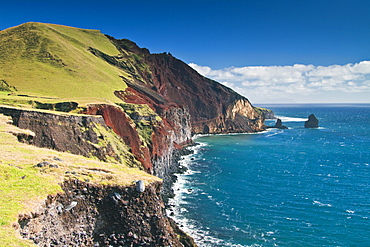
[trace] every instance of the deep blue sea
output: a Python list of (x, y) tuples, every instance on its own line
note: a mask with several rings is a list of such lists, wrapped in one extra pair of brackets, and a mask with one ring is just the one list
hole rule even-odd
[[(370, 104), (344, 104), (342, 105), (262, 105), (267, 108), (272, 109), (289, 129), (284, 130), (272, 129), (261, 133), (249, 134), (201, 136), (194, 140), (200, 145), (193, 147), (195, 153), (184, 158), (180, 163), (190, 169), (181, 176), (175, 186), (176, 197), (170, 202), (175, 205), (173, 218), (182, 225), (184, 230), (194, 237), (199, 246), (370, 246)], [(319, 129), (304, 129), (304, 122), (312, 112), (319, 120)], [(266, 121), (272, 126), (275, 121)]]

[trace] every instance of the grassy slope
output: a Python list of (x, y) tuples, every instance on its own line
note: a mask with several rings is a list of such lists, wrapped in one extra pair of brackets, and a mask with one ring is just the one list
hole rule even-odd
[(19, 94), (25, 94), (48, 97), (55, 97), (73, 100), (83, 104), (90, 102), (101, 102), (118, 101), (112, 93), (116, 90), (122, 90), (127, 87), (119, 76), (126, 76), (124, 72), (110, 65), (89, 52), (87, 48), (92, 47), (110, 55), (118, 55), (118, 51), (105, 35), (96, 30), (87, 30), (51, 24), (33, 23), (27, 23), (16, 27), (0, 31), (0, 80), (5, 80), (8, 84), (17, 88)]
[[(27, 23), (20, 26), (0, 31), (0, 81), (3, 80), (8, 84), (17, 88), (16, 94), (25, 94), (37, 97), (24, 97), (11, 95), (6, 91), (0, 92), (0, 104), (29, 107), (32, 101), (53, 102), (74, 101), (82, 105), (89, 103), (112, 102), (120, 101), (112, 94), (116, 90), (124, 90), (126, 85), (119, 76), (130, 77), (129, 75), (90, 53), (87, 48), (92, 47), (106, 54), (113, 56), (120, 53), (115, 47), (103, 34), (95, 30), (86, 30), (50, 24), (32, 23)], [(88, 179), (92, 182), (104, 184), (131, 184), (133, 180), (141, 179), (150, 182), (159, 179), (136, 169), (128, 168), (122, 164), (104, 163), (78, 156), (40, 148), (20, 143), (9, 131), (18, 132), (22, 130), (5, 123), (8, 119), (0, 114), (0, 246), (33, 246), (31, 242), (19, 238), (12, 226), (16, 221), (19, 214), (31, 211), (45, 199), (47, 195), (61, 191), (59, 183), (68, 178), (65, 171), (75, 171), (81, 180)], [(42, 161), (48, 161), (60, 167), (52, 169), (40, 169), (32, 166)], [(145, 112), (138, 111), (139, 115), (147, 115)], [(55, 156), (64, 161), (54, 161)], [(109, 172), (97, 172), (100, 168)], [(90, 169), (95, 167), (96, 171)]]
[[(21, 239), (14, 230), (12, 226), (17, 220), (18, 214), (30, 212), (46, 198), (48, 194), (52, 194), (61, 191), (59, 184), (64, 180), (74, 176), (81, 180), (89, 179), (90, 182), (102, 184), (112, 184), (129, 185), (135, 180), (143, 179), (146, 183), (160, 180), (159, 179), (144, 172), (137, 169), (124, 167), (122, 164), (104, 163), (79, 156), (36, 147), (31, 145), (23, 144), (18, 142), (16, 137), (8, 132), (20, 132), (25, 131), (11, 125), (7, 124), (8, 118), (0, 114), (0, 149), (1, 150), (0, 163), (0, 246), (33, 246), (31, 242)], [(36, 168), (33, 166), (42, 161), (48, 161), (53, 164), (57, 164), (60, 168)], [(66, 175), (66, 171), (75, 172), (77, 175)], [(57, 161), (53, 158), (58, 158), (63, 161)], [(103, 172), (97, 170), (103, 170)]]

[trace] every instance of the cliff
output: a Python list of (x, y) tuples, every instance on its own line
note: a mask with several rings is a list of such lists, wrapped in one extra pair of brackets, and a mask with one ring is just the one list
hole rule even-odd
[(177, 235), (185, 235), (181, 230), (171, 227), (171, 219), (165, 215), (163, 202), (160, 198), (160, 183), (154, 183), (147, 185), (144, 193), (137, 192), (133, 186), (107, 186), (97, 185), (76, 180), (69, 180), (62, 184), (63, 192), (48, 197), (44, 204), (31, 214), (20, 214), (18, 221), (20, 234), (24, 237), (30, 239), (40, 246), (172, 246), (177, 247), (184, 246)]
[[(191, 239), (178, 228), (171, 219), (166, 216), (164, 209), (164, 204), (159, 193), (163, 181), (145, 172), (116, 163), (103, 162), (68, 153), (38, 147), (19, 142), (17, 137), (35, 137), (35, 133), (21, 129), (10, 124), (9, 118), (0, 114), (0, 148), (1, 152), (0, 163), (0, 209), (1, 229), (0, 234), (1, 246), (56, 246), (105, 246), (109, 244), (113, 246), (178, 246), (195, 246)], [(133, 183), (136, 179), (143, 181), (145, 188), (142, 192), (138, 192)]]
[[(0, 107), (0, 112), (11, 117), (15, 126), (32, 131), (32, 135), (17, 134), (19, 140), (37, 146), (75, 154), (121, 165), (138, 168), (163, 179), (163, 189), (168, 194), (174, 178), (173, 173), (177, 171), (177, 159), (184, 147), (192, 143), (192, 134), (208, 134), (253, 132), (265, 130), (264, 121), (267, 111), (261, 111), (252, 106), (248, 99), (215, 81), (205, 78), (183, 62), (168, 53), (152, 54), (146, 49), (138, 47), (134, 42), (125, 39), (119, 40), (94, 30), (86, 30), (50, 24), (34, 23), (27, 23), (0, 32), (0, 80), (1, 84), (0, 103), (7, 106)], [(85, 209), (90, 213), (91, 222), (86, 222), (89, 228), (83, 229), (86, 234), (76, 238), (85, 245), (98, 238), (94, 231), (99, 231), (101, 223), (92, 227), (104, 214), (96, 210), (94, 188), (89, 195), (83, 194), (88, 201)], [(164, 232), (162, 240), (154, 239), (154, 233), (148, 228), (136, 234), (135, 245), (144, 240), (152, 245), (172, 243), (176, 247), (177, 241), (164, 239), (175, 239), (166, 226), (170, 223), (173, 229), (177, 227), (167, 218), (162, 227)], [(35, 239), (36, 233), (30, 234), (39, 223), (51, 218), (27, 217), (20, 224), (25, 225), (23, 235)], [(63, 184), (64, 194), (49, 198), (44, 210), (63, 201), (69, 196), (66, 188), (71, 185)], [(125, 193), (115, 185), (108, 188), (99, 197), (109, 198), (109, 191), (118, 190), (120, 195)], [(38, 239), (39, 243), (49, 243), (53, 237), (47, 232)], [(123, 213), (125, 206), (113, 209), (118, 214)], [(145, 204), (152, 196), (158, 196), (154, 193), (145, 197)], [(127, 239), (129, 233), (125, 230), (120, 234)], [(151, 231), (153, 236), (144, 236), (144, 231)], [(155, 185), (151, 191), (158, 191), (161, 185)], [(35, 225), (26, 227), (28, 221)], [(52, 232), (51, 226), (45, 226)], [(104, 236), (111, 233), (107, 230)], [(108, 238), (101, 241), (112, 241)]]
[(54, 113), (43, 111), (28, 110), (19, 108), (0, 106), (0, 113), (12, 117), (12, 123), (20, 128), (30, 130), (35, 134), (30, 138), (26, 138), (18, 137), (19, 140), (39, 147), (43, 147), (65, 152), (69, 152), (73, 154), (82, 155), (86, 157), (95, 157), (103, 161), (116, 161), (131, 167), (137, 167), (142, 168), (142, 163), (140, 163), (130, 151), (131, 147), (126, 144), (122, 140), (105, 122), (102, 116), (80, 115), (75, 115), (58, 113)]
[(163, 109), (170, 105), (186, 107), (191, 117), (192, 134), (209, 134), (239, 132), (253, 132), (263, 130), (263, 116), (259, 114), (247, 99), (219, 83), (202, 76), (186, 64), (167, 53), (157, 54), (151, 54), (145, 49), (141, 49), (134, 43), (128, 40), (117, 40), (111, 37), (112, 43), (116, 45), (117, 49), (126, 55), (121, 58), (114, 57), (100, 56), (105, 60), (110, 61), (115, 59), (118, 61), (136, 54), (139, 58), (136, 63), (132, 65), (135, 69), (128, 70), (118, 62), (113, 63), (128, 73), (135, 71), (134, 79), (125, 81), (130, 89), (120, 93), (121, 98), (127, 101), (136, 102), (140, 99), (144, 99), (143, 103), (147, 103), (153, 107), (159, 115), (163, 115)]

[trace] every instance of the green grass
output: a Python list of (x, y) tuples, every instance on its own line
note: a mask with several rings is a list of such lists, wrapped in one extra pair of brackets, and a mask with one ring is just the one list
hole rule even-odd
[[(123, 50), (121, 54), (108, 38), (99, 31), (81, 29), (51, 24), (33, 23), (28, 23), (15, 27), (0, 31), (0, 105), (5, 105), (32, 109), (45, 105), (56, 111), (54, 104), (62, 102), (77, 102), (79, 106), (75, 112), (91, 103), (113, 104), (120, 101), (113, 93), (117, 90), (125, 90), (127, 86), (120, 76), (124, 77), (126, 81), (133, 82), (133, 73), (149, 73), (150, 69), (140, 56)], [(83, 180), (88, 179), (91, 183), (129, 185), (134, 180), (143, 180), (147, 183), (160, 180), (136, 168), (131, 168), (127, 166), (140, 166), (125, 144), (118, 140), (116, 135), (98, 126), (93, 126), (104, 137), (98, 145), (104, 146), (109, 142), (121, 159), (121, 164), (100, 162), (96, 160), (19, 143), (16, 137), (9, 133), (23, 131), (5, 123), (8, 118), (0, 116), (0, 246), (34, 246), (31, 242), (20, 238), (13, 227), (17, 220), (19, 214), (31, 212), (46, 199), (47, 195), (62, 191), (59, 185), (66, 179), (77, 178)], [(125, 108), (129, 113), (147, 117), (154, 116), (150, 123), (146, 120), (137, 121), (138, 132), (144, 143), (148, 145), (151, 141), (152, 125), (162, 120), (148, 105), (131, 105)], [(134, 72), (110, 64), (103, 59), (94, 55), (88, 50), (91, 47), (131, 68)], [(54, 156), (62, 159), (57, 169), (42, 169), (33, 166), (42, 161), (48, 161), (55, 163)], [(76, 175), (66, 175), (65, 171), (75, 171)], [(109, 172), (97, 172), (102, 169)], [(138, 81), (143, 79), (138, 75)]]
[[(118, 159), (119, 159), (120, 163), (127, 165), (125, 166), (133, 167), (142, 168), (142, 166), (140, 162), (135, 159), (134, 155), (130, 152), (130, 148), (114, 133), (112, 129), (107, 129), (98, 124), (94, 124), (92, 127), (94, 130), (98, 135), (100, 140), (98, 144), (99, 146), (104, 147), (110, 145), (114, 151), (115, 155), (117, 155)], [(113, 163), (114, 163), (118, 162), (112, 157), (111, 158)]]
[(132, 115), (136, 115), (144, 117), (156, 117), (154, 118), (158, 121), (162, 121), (162, 119), (155, 113), (153, 109), (151, 109), (149, 105), (144, 104), (140, 104), (122, 103), (118, 103), (119, 106), (123, 108), (126, 113), (131, 116)]
[(119, 52), (106, 36), (96, 30), (87, 30), (50, 24), (34, 23), (27, 23), (20, 26), (0, 31), (0, 80), (4, 80), (8, 85), (16, 87), (18, 93), (27, 94), (35, 96), (46, 96), (62, 98), (72, 98), (78, 100), (82, 98), (97, 99), (105, 101), (117, 101), (113, 93), (116, 90), (124, 90), (126, 85), (119, 76), (128, 76), (124, 72), (100, 59), (87, 50), (90, 46), (111, 56), (119, 55)]
[(131, 118), (135, 122), (137, 131), (145, 147), (151, 146), (152, 140), (153, 126), (158, 125), (158, 123), (162, 121), (162, 118), (155, 113), (153, 109), (151, 109), (149, 105), (143, 104), (117, 103)]
[[(82, 180), (88, 179), (91, 183), (119, 185), (127, 185), (132, 184), (132, 181), (141, 179), (148, 183), (160, 180), (159, 179), (135, 168), (130, 168), (122, 164), (106, 163), (76, 155), (36, 147), (18, 142), (16, 137), (9, 132), (22, 132), (26, 131), (5, 123), (10, 119), (0, 114), (0, 148), (1, 152), (0, 161), (0, 246), (34, 246), (30, 241), (21, 239), (19, 235), (14, 228), (19, 214), (29, 213), (37, 208), (46, 199), (47, 195), (56, 193), (62, 191), (59, 185), (63, 180), (76, 178)], [(51, 163), (57, 164), (60, 168), (36, 168), (33, 166), (42, 161), (48, 161)], [(66, 171), (73, 171), (77, 175), (67, 175)], [(63, 161), (55, 161), (55, 157)], [(101, 172), (102, 169), (107, 172)]]
[(254, 109), (258, 114), (262, 114), (264, 112), (272, 112), (272, 110), (260, 107), (254, 107)]

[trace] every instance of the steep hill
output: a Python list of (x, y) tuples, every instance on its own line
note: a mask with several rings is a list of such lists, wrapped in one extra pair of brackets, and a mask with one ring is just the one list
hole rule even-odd
[[(0, 31), (0, 79), (2, 91), (0, 95), (0, 102), (7, 105), (97, 115), (103, 116), (106, 124), (114, 130), (131, 149), (132, 153), (148, 172), (153, 173), (163, 178), (168, 171), (162, 167), (170, 167), (172, 152), (181, 146), (191, 141), (191, 134), (206, 133), (252, 132), (264, 130), (264, 117), (256, 111), (247, 99), (228, 88), (199, 74), (184, 63), (167, 53), (151, 54), (146, 48), (140, 48), (133, 42), (125, 39), (118, 40), (94, 30), (87, 30), (50, 24), (34, 23), (28, 23), (15, 27)], [(41, 126), (28, 122), (27, 127), (36, 131)], [(35, 142), (34, 144), (44, 147), (45, 143)], [(74, 152), (74, 149), (61, 151)]]
[[(19, 26), (0, 31), (0, 113), (11, 117), (14, 125), (31, 131), (32, 135), (23, 134), (17, 135), (19, 140), (43, 148), (47, 148), (109, 162), (108, 166), (135, 167), (163, 179), (163, 190), (169, 190), (169, 186), (177, 167), (176, 157), (181, 154), (183, 147), (192, 143), (192, 134), (207, 134), (241, 132), (254, 132), (264, 130), (264, 116), (261, 111), (257, 111), (246, 98), (217, 82), (204, 77), (169, 53), (151, 54), (147, 49), (138, 47), (134, 42), (125, 39), (119, 40), (95, 30), (87, 30), (51, 24), (35, 23), (27, 23)], [(176, 246), (194, 246), (186, 236), (181, 241), (174, 236), (181, 237), (181, 231), (168, 219), (164, 221), (153, 221), (164, 233), (159, 235), (171, 240), (161, 243)], [(37, 224), (50, 218), (32, 214), (32, 219), (21, 217), (19, 224), (23, 230), (22, 234), (36, 242), (49, 243), (51, 235), (47, 231), (39, 241), (29, 231), (37, 229)], [(80, 193), (91, 182), (81, 181), (78, 177), (75, 185), (68, 180), (59, 188), (65, 192), (46, 203), (54, 208), (69, 196), (68, 192), (72, 187)], [(104, 195), (97, 193), (92, 188), (89, 204), (79, 210), (90, 210), (96, 206), (94, 202), (103, 196), (111, 199), (113, 190), (125, 195), (125, 189), (112, 185)], [(161, 185), (156, 184), (151, 187), (151, 195), (134, 199), (147, 201), (156, 196)], [(162, 240), (142, 235), (136, 241), (147, 239), (158, 244)], [(74, 236), (72, 231), (69, 236), (91, 244), (91, 240)], [(96, 232), (91, 231), (89, 237), (97, 240)], [(0, 165), (10, 162), (0, 156)], [(98, 216), (95, 211), (88, 215), (93, 219)], [(115, 210), (122, 211), (125, 206), (120, 204)], [(128, 231), (121, 234), (127, 236), (133, 233)], [(129, 193), (131, 199), (138, 195)], [(95, 188), (101, 186), (95, 184), (91, 186)], [(122, 224), (124, 219), (116, 219)], [(110, 241), (105, 238), (98, 241)], [(148, 231), (149, 225), (142, 232)], [(65, 176), (59, 178), (64, 182)], [(165, 228), (171, 223), (171, 228)], [(116, 231), (107, 226), (110, 231)], [(28, 168), (35, 172), (35, 168)]]
[(125, 74), (118, 69), (111, 66), (87, 51), (89, 47), (93, 47), (111, 55), (116, 55), (119, 53), (112, 43), (102, 34), (98, 31), (92, 30), (86, 30), (56, 25), (36, 23), (26, 23), (0, 32), (0, 78), (17, 89), (20, 93), (34, 96), (66, 98), (72, 98), (78, 101), (84, 101), (85, 100), (94, 101), (94, 99), (101, 101), (116, 100), (112, 92), (119, 89), (124, 89), (125, 85), (118, 76)]
[[(160, 54), (150, 54), (148, 50), (139, 48), (136, 44), (128, 40), (119, 40), (106, 36), (95, 30), (87, 30), (51, 24), (33, 23), (27, 23), (0, 32), (0, 81), (13, 89), (17, 89), (17, 95), (25, 95), (42, 97), (39, 101), (50, 103), (68, 100), (76, 102), (85, 107), (86, 103), (107, 102), (119, 103), (117, 96), (127, 102), (137, 103), (137, 99), (132, 99), (132, 94), (154, 100), (155, 105), (162, 105), (175, 104), (188, 107), (191, 118), (194, 133), (207, 133), (240, 132), (261, 130), (262, 126), (260, 119), (259, 115), (253, 108), (248, 100), (226, 87), (216, 82), (201, 76), (183, 62), (166, 53)], [(157, 106), (156, 112), (161, 115), (160, 111)], [(128, 84), (131, 90), (126, 90)]]

